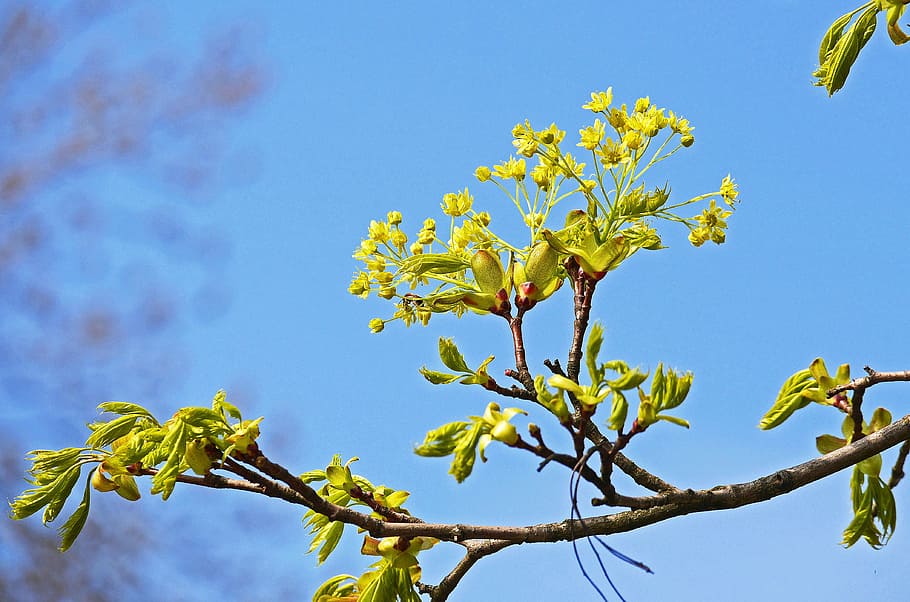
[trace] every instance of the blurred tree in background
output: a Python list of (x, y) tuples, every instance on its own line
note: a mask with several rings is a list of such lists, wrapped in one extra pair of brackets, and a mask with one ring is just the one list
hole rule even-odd
[[(166, 397), (187, 368), (178, 343), (179, 324), (223, 309), (224, 292), (218, 288), (228, 248), (206, 225), (203, 210), (216, 191), (237, 182), (224, 177), (228, 167), (236, 174), (238, 146), (231, 139), (231, 126), (264, 91), (265, 73), (244, 30), (204, 31), (189, 42), (173, 39), (162, 8), (101, 0), (72, 0), (48, 3), (7, 2), (0, 5), (0, 215), (0, 399), (7, 424), (20, 432), (29, 421), (52, 414), (64, 419), (47, 427), (61, 438), (71, 437), (83, 424), (85, 404), (116, 397)], [(3, 521), (0, 525), (0, 600), (114, 600), (141, 578), (142, 557), (151, 551), (135, 516), (118, 514), (116, 543), (95, 527), (86, 532), (85, 547), (96, 553), (108, 547), (104, 571), (92, 566), (88, 554), (59, 555), (55, 533), (36, 525)], [(7, 437), (0, 449), (1, 489), (9, 500), (22, 486), (23, 446)], [(106, 193), (107, 185), (128, 182), (137, 194), (124, 198)], [(123, 26), (101, 28), (114, 18)]]

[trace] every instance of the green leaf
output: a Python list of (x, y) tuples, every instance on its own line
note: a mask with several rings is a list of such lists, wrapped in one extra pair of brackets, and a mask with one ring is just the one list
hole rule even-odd
[(672, 423), (686, 428), (690, 428), (689, 422), (684, 419), (664, 414), (656, 414), (656, 420), (660, 420), (667, 421)]
[(343, 597), (353, 595), (356, 582), (356, 577), (352, 575), (344, 574), (332, 577), (321, 585), (315, 592), (312, 599), (313, 602), (320, 602), (323, 598)]
[(878, 538), (875, 527), (872, 521), (872, 492), (871, 488), (867, 488), (861, 499), (859, 506), (855, 511), (854, 517), (843, 533), (842, 545), (846, 547), (850, 547), (856, 543), (860, 537), (864, 537), (875, 547), (874, 541)]
[(598, 368), (597, 364), (597, 360), (603, 341), (604, 328), (600, 322), (594, 322), (589, 330), (586, 345), (585, 360), (592, 382), (596, 383), (600, 382), (603, 377), (603, 368)]
[(807, 405), (812, 401), (804, 394), (815, 387), (816, 382), (810, 370), (801, 370), (787, 379), (780, 391), (775, 402), (769, 411), (764, 415), (759, 424), (759, 428), (766, 430), (773, 428), (781, 424), (797, 410)]
[(128, 434), (135, 425), (139, 417), (135, 415), (124, 415), (107, 422), (93, 423), (88, 426), (94, 431), (86, 441), (86, 446), (96, 449), (109, 445), (114, 441)]
[(386, 496), (385, 500), (388, 507), (393, 508), (400, 508), (406, 501), (410, 495), (410, 493), (406, 491), (400, 490)]
[(90, 485), (92, 473), (96, 468), (88, 475), (85, 483), (83, 497), (79, 505), (58, 531), (61, 538), (60, 544), (57, 548), (62, 552), (66, 552), (73, 544), (83, 528), (86, 522), (89, 513), (91, 492)]
[(137, 404), (129, 402), (110, 401), (99, 404), (98, 408), (103, 412), (113, 413), (123, 415), (136, 415), (144, 417), (154, 421), (152, 414), (145, 408)]
[(429, 457), (442, 457), (454, 453), (461, 439), (471, 423), (461, 421), (446, 424), (427, 432), (424, 442), (419, 446), (415, 447), (414, 452), (420, 456)]
[(870, 426), (871, 432), (875, 432), (891, 424), (892, 420), (892, 415), (887, 409), (879, 407), (874, 411), (870, 421)]
[(440, 372), (431, 370), (423, 366), (419, 371), (424, 378), (432, 384), (436, 385), (443, 384), (449, 384), (463, 378), (463, 376)]
[(301, 481), (307, 484), (326, 480), (325, 470), (320, 470), (318, 469), (305, 472), (298, 477)]
[(646, 372), (641, 372), (637, 366), (635, 369), (629, 370), (616, 379), (607, 382), (608, 386), (615, 391), (634, 389), (643, 383), (647, 378), (649, 374)]
[(418, 277), (428, 273), (433, 274), (450, 274), (460, 272), (471, 266), (470, 262), (462, 257), (449, 254), (425, 254), (409, 256), (402, 262), (401, 271)]
[(846, 33), (838, 39), (822, 67), (824, 74), (823, 83), (830, 96), (842, 88), (851, 69), (861, 50), (872, 36), (876, 26), (876, 20), (879, 9), (873, 4), (856, 20)]
[(870, 477), (878, 477), (881, 471), (882, 465), (882, 458), (880, 454), (876, 454), (876, 455), (866, 459), (858, 463), (857, 466), (864, 474)]
[(308, 552), (312, 552), (320, 543), (322, 544), (317, 554), (317, 564), (321, 565), (325, 561), (338, 545), (344, 530), (344, 523), (337, 521), (331, 521), (315, 536), (309, 548)]
[(610, 417), (608, 423), (608, 428), (617, 432), (623, 429), (626, 421), (629, 406), (628, 402), (622, 392), (618, 390), (614, 390)]
[(223, 390), (219, 390), (215, 395), (213, 399), (212, 408), (223, 416), (225, 412), (232, 417), (238, 420), (242, 420), (241, 412), (236, 406), (226, 401), (226, 392)]
[(843, 15), (834, 21), (823, 37), (819, 49), (819, 64), (824, 65), (830, 52), (832, 51), (835, 45), (841, 37), (844, 29), (849, 22), (863, 7), (861, 7)]
[(483, 423), (478, 421), (474, 423), (470, 429), (460, 438), (454, 450), (454, 457), (449, 470), (458, 483), (462, 482), (471, 474), (476, 458), (476, 449), (480, 438), (483, 433)]
[(439, 356), (445, 366), (452, 370), (459, 372), (471, 373), (472, 372), (465, 362), (464, 358), (451, 338), (440, 337), (439, 342)]
[(168, 425), (169, 429), (160, 446), (163, 453), (166, 449), (167, 457), (164, 466), (153, 476), (151, 494), (162, 493), (162, 500), (167, 500), (173, 491), (177, 480), (186, 450), (187, 438), (187, 431), (186, 424), (182, 419), (177, 419)]
[(47, 506), (43, 515), (43, 522), (46, 524), (55, 520), (68, 498), (80, 476), (81, 470), (81, 464), (75, 464), (58, 477), (48, 489)]
[(826, 454), (841, 448), (848, 443), (845, 439), (834, 436), (834, 435), (825, 434), (816, 438), (816, 449), (822, 454)]
[(358, 602), (391, 602), (397, 599), (396, 587), (397, 577), (394, 573), (395, 569), (390, 564), (386, 562), (379, 570), (377, 575), (370, 580), (360, 593), (358, 598)]

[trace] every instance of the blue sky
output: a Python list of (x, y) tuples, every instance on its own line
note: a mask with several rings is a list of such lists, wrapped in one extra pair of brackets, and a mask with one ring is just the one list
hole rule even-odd
[[(746, 481), (815, 456), (814, 436), (839, 430), (839, 414), (811, 407), (774, 432), (761, 432), (755, 427), (785, 379), (820, 355), (831, 365), (904, 370), (906, 281), (908, 207), (899, 180), (909, 125), (901, 119), (908, 92), (905, 49), (893, 47), (881, 31), (869, 42), (843, 91), (831, 99), (810, 84), (820, 38), (829, 24), (854, 4), (778, 1), (757, 3), (703, 2), (630, 3), (600, 2), (497, 4), (466, 2), (444, 7), (431, 3), (196, 3), (191, 9), (170, 3), (166, 21), (187, 44), (210, 22), (244, 20), (259, 31), (272, 84), (263, 99), (238, 127), (238, 137), (254, 149), (255, 177), (224, 192), (205, 214), (212, 230), (232, 244), (222, 278), (232, 302), (220, 318), (189, 323), (182, 334), (192, 371), (169, 399), (147, 401), (163, 415), (182, 405), (205, 404), (221, 386), (246, 398), (245, 415), (264, 415), (262, 448), (296, 472), (323, 467), (334, 453), (361, 457), (356, 470), (372, 480), (409, 490), (411, 511), (430, 521), (521, 525), (565, 519), (568, 475), (554, 467), (536, 474), (534, 459), (497, 445), (465, 484), (455, 485), (444, 461), (418, 458), (410, 450), (429, 428), (482, 411), (491, 395), (470, 387), (432, 387), (416, 371), (422, 365), (437, 366), (437, 338), (452, 335), (471, 363), (495, 353), (494, 374), (509, 366), (508, 331), (492, 316), (436, 317), (427, 328), (390, 325), (380, 336), (369, 333), (367, 320), (392, 312), (376, 298), (363, 302), (345, 292), (356, 264), (350, 256), (371, 220), (401, 210), (409, 232), (438, 209), (443, 194), (469, 185), (480, 207), (494, 213), (511, 209), (505, 198), (472, 178), (475, 167), (509, 158), (512, 126), (526, 118), (540, 128), (554, 121), (572, 137), (588, 118), (581, 107), (592, 91), (612, 87), (618, 101), (632, 104), (640, 95), (684, 115), (695, 125), (696, 145), (667, 163), (661, 173), (680, 197), (713, 189), (728, 172), (740, 183), (742, 204), (732, 219), (726, 245), (692, 249), (683, 230), (666, 230), (664, 252), (637, 255), (601, 283), (593, 315), (607, 327), (604, 353), (650, 369), (662, 362), (695, 372), (694, 387), (679, 414), (691, 421), (690, 431), (660, 424), (634, 440), (627, 454), (681, 488)], [(903, 587), (909, 547), (901, 520), (894, 541), (881, 551), (837, 546), (850, 515), (847, 472), (779, 499), (735, 511), (688, 516), (608, 539), (610, 544), (654, 568), (650, 576), (612, 560), (608, 567), (628, 600), (795, 599), (892, 599)], [(306, 600), (316, 585), (337, 572), (359, 573), (365, 566), (356, 536), (320, 569), (304, 553), (308, 545), (298, 509), (227, 492), (179, 490), (167, 505), (191, 510), (203, 503), (209, 518), (223, 512), (270, 518), (245, 542), (262, 564)], [(569, 544), (516, 546), (476, 565), (451, 600), (597, 599), (576, 568)], [(542, 359), (566, 354), (572, 300), (566, 289), (525, 320), (532, 372), (543, 373)], [(436, 582), (458, 557), (459, 548), (442, 546), (422, 556), (425, 577)], [(894, 387), (873, 390), (866, 401), (903, 413)], [(900, 508), (907, 503), (906, 483), (894, 491)], [(88, 419), (99, 399), (84, 399), (83, 414)], [(156, 498), (143, 502), (167, 513)]]

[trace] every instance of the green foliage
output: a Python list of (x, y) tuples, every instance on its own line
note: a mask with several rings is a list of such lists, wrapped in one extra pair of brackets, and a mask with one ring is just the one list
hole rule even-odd
[(819, 49), (819, 68), (812, 74), (816, 78), (815, 85), (824, 87), (830, 96), (842, 88), (862, 49), (875, 32), (879, 13), (886, 10), (887, 32), (892, 42), (897, 46), (910, 41), (910, 37), (901, 28), (899, 22), (907, 6), (900, 0), (873, 0), (862, 5), (858, 8), (843, 15), (834, 21), (823, 37)]
[(480, 364), (476, 370), (469, 369), (463, 357), (453, 340), (440, 337), (439, 342), (439, 355), (444, 365), (450, 369), (463, 374), (460, 375), (429, 370), (424, 366), (419, 370), (426, 380), (434, 384), (449, 384), (457, 381), (463, 384), (477, 384), (482, 386), (491, 381), (486, 368), (493, 360), (495, 356), (490, 356)]
[(28, 455), (32, 463), (29, 482), (34, 486), (20, 494), (11, 504), (11, 516), (15, 519), (22, 519), (44, 508), (43, 521), (46, 525), (56, 519), (69, 497), (85, 465), (95, 464), (86, 480), (83, 500), (60, 529), (62, 551), (68, 549), (77, 538), (86, 521), (90, 506), (90, 486), (100, 492), (116, 491), (124, 499), (134, 501), (141, 497), (134, 477), (144, 474), (153, 474), (151, 493), (161, 493), (166, 500), (173, 490), (179, 475), (191, 469), (201, 473), (207, 471), (216, 460), (234, 453), (243, 454), (249, 451), (258, 435), (258, 424), (262, 419), (243, 421), (236, 407), (226, 402), (224, 392), (220, 391), (213, 400), (212, 408), (190, 407), (180, 409), (163, 425), (144, 408), (136, 404), (123, 402), (107, 402), (100, 405), (99, 410), (116, 417), (88, 424), (91, 433), (84, 447), (33, 451)]
[[(603, 327), (598, 323), (594, 323), (589, 331), (586, 346), (585, 363), (591, 381), (590, 385), (582, 385), (560, 374), (553, 375), (546, 379), (546, 384), (558, 390), (554, 395), (543, 384), (544, 380), (542, 376), (536, 380), (539, 403), (560, 417), (558, 400), (566, 393), (586, 416), (593, 416), (602, 402), (612, 395), (611, 414), (606, 426), (610, 429), (621, 433), (624, 429), (629, 407), (625, 391), (638, 390), (639, 403), (634, 429), (641, 431), (658, 421), (665, 421), (689, 428), (689, 423), (683, 419), (662, 413), (680, 406), (688, 394), (693, 377), (691, 372), (681, 374), (671, 369), (664, 372), (663, 363), (659, 364), (654, 374), (649, 394), (640, 386), (646, 381), (649, 374), (637, 368), (630, 368), (622, 359), (598, 363), (598, 357), (603, 341)], [(616, 377), (608, 379), (608, 372), (617, 373)]]
[[(824, 405), (832, 405), (826, 393), (838, 385), (845, 384), (850, 381), (850, 369), (848, 364), (844, 364), (839, 367), (834, 378), (829, 375), (823, 359), (815, 358), (808, 369), (799, 371), (787, 379), (778, 394), (777, 398), (772, 406), (761, 419), (759, 427), (765, 431), (780, 425), (796, 411), (805, 407), (812, 402)], [(849, 403), (848, 395), (842, 395), (840, 399), (844, 403)]]
[(446, 424), (428, 432), (423, 443), (414, 449), (416, 454), (426, 457), (442, 457), (452, 455), (453, 459), (449, 471), (460, 484), (472, 473), (478, 452), (482, 461), (486, 463), (485, 449), (494, 440), (510, 445), (515, 445), (519, 438), (516, 428), (509, 421), (518, 414), (528, 414), (524, 410), (517, 408), (508, 408), (503, 411), (497, 403), (491, 401), (486, 408), (483, 416), (469, 416), (469, 422), (455, 422)]
[[(673, 222), (687, 227), (691, 244), (724, 243), (727, 223), (739, 194), (735, 182), (727, 175), (715, 191), (672, 204), (669, 184), (649, 188), (643, 177), (658, 164), (694, 142), (690, 121), (651, 103), (649, 97), (638, 98), (632, 108), (612, 105), (612, 90), (592, 93), (590, 102), (582, 106), (596, 115), (593, 124), (580, 130), (577, 146), (590, 155), (592, 168), (561, 147), (566, 133), (554, 124), (537, 131), (527, 121), (514, 126), (512, 136), (519, 158), (512, 156), (494, 167), (480, 166), (474, 176), (482, 183), (495, 186), (512, 202), (529, 233), (524, 243), (508, 242), (492, 229), (490, 213), (476, 210), (474, 196), (466, 189), (443, 196), (442, 212), (450, 218), (446, 235), (438, 231), (436, 220), (427, 217), (412, 240), (401, 228), (403, 216), (397, 211), (389, 212), (385, 221), (371, 221), (367, 235), (353, 256), (362, 263), (348, 291), (365, 299), (372, 293), (397, 305), (392, 319), (375, 318), (369, 322), (372, 332), (380, 332), (390, 320), (426, 324), (434, 313), (510, 315), (513, 306), (525, 311), (554, 294), (567, 279), (566, 260), (573, 258), (589, 278), (599, 279), (640, 250), (663, 249), (662, 240), (652, 222)], [(552, 226), (558, 206), (571, 199), (579, 202), (581, 208), (570, 210), (561, 229)], [(685, 217), (680, 211), (698, 202), (708, 205), (701, 213)], [(431, 382), (446, 382), (442, 374), (426, 372)], [(539, 164), (529, 169), (525, 159), (537, 158)]]
[[(850, 382), (850, 369), (848, 364), (840, 365), (834, 377), (830, 376), (822, 358), (815, 358), (808, 369), (797, 372), (785, 382), (774, 404), (761, 420), (759, 427), (763, 429), (771, 429), (781, 424), (795, 412), (814, 402), (821, 405), (832, 406), (847, 414), (841, 422), (841, 436), (826, 434), (816, 437), (816, 448), (823, 455), (837, 450), (852, 442), (856, 432), (856, 426), (851, 415), (852, 409), (850, 397), (845, 391), (828, 396), (833, 389)], [(879, 548), (886, 544), (896, 526), (896, 508), (890, 487), (880, 477), (882, 466), (881, 453), (855, 464), (850, 484), (854, 516), (843, 535), (842, 544), (849, 548), (862, 538), (872, 547)], [(862, 422), (860, 429), (863, 435), (871, 434), (891, 424), (893, 415), (886, 409), (879, 407), (873, 413), (868, 423)]]
[[(420, 569), (417, 557), (420, 551), (433, 547), (439, 540), (426, 537), (405, 538), (401, 537), (390, 537), (379, 540), (366, 536), (360, 553), (370, 556), (381, 556), (379, 560), (358, 578), (351, 575), (338, 575), (323, 583), (315, 592), (312, 600), (322, 602), (341, 602), (358, 600), (418, 602), (420, 598), (414, 589), (414, 583), (419, 579)], [(381, 486), (375, 486), (367, 479), (351, 472), (350, 465), (358, 458), (352, 458), (342, 465), (340, 456), (335, 455), (325, 470), (308, 471), (299, 477), (306, 483), (326, 482), (317, 492), (333, 504), (345, 507), (363, 506), (369, 508), (374, 519), (385, 520), (383, 509), (401, 514), (409, 514), (402, 506), (409, 496), (408, 492)], [(345, 525), (338, 521), (331, 521), (324, 515), (308, 510), (304, 517), (304, 525), (309, 528), (312, 538), (308, 553), (318, 549), (317, 562), (322, 564), (334, 550), (342, 537)]]

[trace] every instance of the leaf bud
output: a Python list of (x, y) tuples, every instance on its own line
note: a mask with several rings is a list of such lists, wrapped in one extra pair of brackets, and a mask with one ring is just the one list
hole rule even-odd
[(471, 266), (477, 286), (485, 293), (494, 294), (504, 287), (505, 281), (505, 272), (498, 254), (483, 249), (476, 252), (471, 259)]

